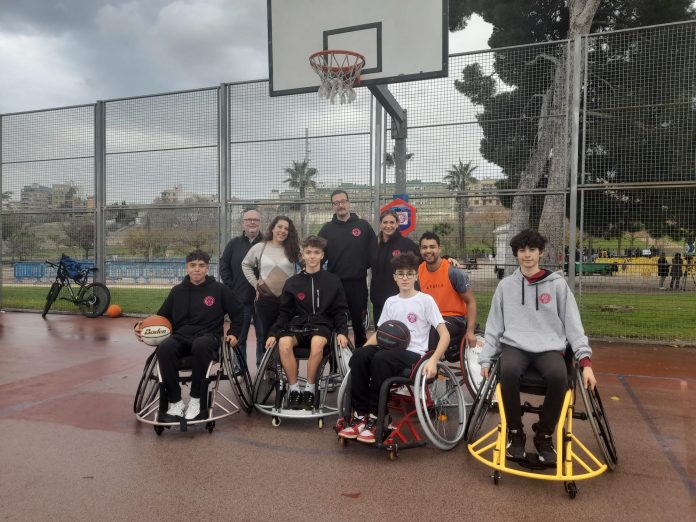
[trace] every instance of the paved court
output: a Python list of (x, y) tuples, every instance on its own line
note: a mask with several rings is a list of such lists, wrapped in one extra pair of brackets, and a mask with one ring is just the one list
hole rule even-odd
[[(696, 348), (595, 343), (594, 365), (621, 459), (616, 471), (579, 484), (580, 494), (570, 501), (559, 484), (505, 475), (499, 487), (492, 484), (489, 471), (469, 456), (464, 444), (447, 453), (429, 447), (402, 451), (397, 461), (389, 462), (385, 453), (356, 443), (340, 448), (332, 430), (312, 423), (286, 421), (276, 429), (267, 416), (241, 413), (219, 422), (213, 435), (199, 429), (183, 433), (168, 431), (158, 438), (150, 426), (138, 424), (132, 413), (132, 400), (148, 351), (131, 337), (132, 318), (89, 320), (78, 316), (50, 314), (45, 321), (36, 313), (0, 313), (0, 518), (4, 520), (141, 520), (147, 518), (230, 520), (399, 520), (548, 520), (554, 517), (590, 520), (696, 520)], [(596, 448), (585, 422), (575, 424), (580, 438)]]

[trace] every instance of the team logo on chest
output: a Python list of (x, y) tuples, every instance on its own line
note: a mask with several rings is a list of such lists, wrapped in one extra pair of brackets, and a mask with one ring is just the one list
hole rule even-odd
[(297, 297), (300, 301), (304, 301), (306, 294), (303, 292), (299, 292), (297, 293)]
[(414, 313), (410, 313), (407, 315), (407, 319), (410, 323), (414, 323), (416, 322), (418, 318), (416, 314)]
[(397, 256), (401, 254), (401, 251), (398, 249), (396, 249), (392, 251), (392, 255), (393, 257)]
[(211, 307), (213, 306), (215, 302), (215, 298), (212, 296), (206, 296), (203, 301), (206, 306)]
[(361, 234), (361, 230), (358, 228), (353, 228), (352, 231), (352, 235), (355, 237), (359, 237)]
[(552, 296), (548, 293), (544, 293), (539, 296), (539, 301), (543, 304), (547, 304), (551, 302), (552, 298)]

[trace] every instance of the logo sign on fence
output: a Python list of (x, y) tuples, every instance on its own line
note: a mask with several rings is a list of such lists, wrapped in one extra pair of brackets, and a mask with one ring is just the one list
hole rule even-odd
[(416, 229), (416, 208), (402, 199), (398, 198), (380, 208), (380, 213), (389, 210), (395, 211), (399, 219), (399, 229), (402, 234), (405, 235)]

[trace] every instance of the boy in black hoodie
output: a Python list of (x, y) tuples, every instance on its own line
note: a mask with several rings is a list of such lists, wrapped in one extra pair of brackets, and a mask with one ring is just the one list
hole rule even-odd
[[(316, 375), (323, 356), (323, 351), (334, 330), (338, 331), (337, 342), (341, 348), (347, 347), (347, 324), (348, 308), (343, 287), (339, 278), (335, 275), (321, 269), (321, 265), (326, 247), (326, 240), (317, 236), (309, 236), (302, 243), (302, 255), (305, 266), (302, 272), (289, 278), (284, 285), (278, 318), (271, 328), (266, 343), (266, 349), (272, 348), (279, 336), (279, 348), (281, 363), (288, 379), (289, 390), (288, 407), (295, 409), (312, 409), (314, 404)], [(298, 378), (298, 364), (293, 349), (298, 346), (310, 344), (310, 354), (307, 365), (307, 382), (304, 392), (300, 393)], [(312, 333), (298, 334), (291, 330), (306, 327), (310, 328)]]
[[(232, 322), (225, 338), (232, 345), (236, 345), (241, 327), (241, 317), (239, 306), (228, 287), (208, 275), (210, 255), (200, 250), (195, 250), (186, 256), (186, 276), (181, 283), (173, 287), (157, 314), (167, 318), (172, 324), (173, 334), (158, 346), (157, 353), (161, 375), (166, 388), (169, 407), (168, 411), (160, 416), (160, 422), (178, 422), (182, 416), (190, 421), (208, 413), (200, 411), (200, 398), (202, 383), (210, 361), (218, 359), (218, 351), (224, 327), (224, 318), (227, 313)], [(181, 397), (177, 360), (188, 355), (193, 356), (191, 382), (190, 400), (187, 408)], [(135, 335), (141, 343), (141, 322), (135, 324)]]

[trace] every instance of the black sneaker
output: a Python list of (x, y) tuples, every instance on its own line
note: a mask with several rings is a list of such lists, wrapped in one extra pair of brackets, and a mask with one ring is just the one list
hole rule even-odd
[(526, 436), (522, 428), (517, 429), (508, 429), (507, 435), (506, 458), (512, 461), (522, 461), (526, 460), (525, 443), (526, 445)]
[(305, 391), (302, 394), (301, 404), (303, 409), (308, 410), (313, 410), (314, 408), (315, 396), (313, 392)]
[(538, 454), (539, 461), (546, 466), (551, 467), (556, 467), (556, 459), (557, 455), (553, 443), (553, 436), (548, 434), (537, 432), (535, 435), (533, 442)]
[(290, 391), (287, 406), (290, 409), (302, 409), (302, 397), (300, 391)]

